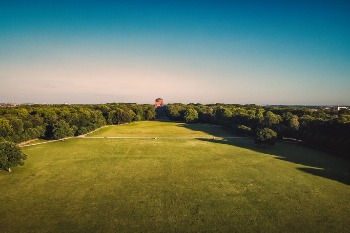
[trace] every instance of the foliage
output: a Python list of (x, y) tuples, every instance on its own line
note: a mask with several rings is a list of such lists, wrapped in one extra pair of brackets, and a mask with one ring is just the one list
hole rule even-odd
[(299, 125), (299, 120), (298, 116), (293, 115), (293, 117), (288, 121), (288, 125), (290, 129), (295, 131), (299, 129), (300, 123)]
[(59, 121), (53, 125), (53, 138), (55, 139), (59, 139), (67, 137), (70, 137), (74, 135), (73, 129), (72, 129), (68, 123), (63, 120), (61, 120)]
[(117, 109), (110, 111), (108, 117), (108, 123), (111, 124), (118, 124), (129, 123), (133, 120), (136, 115), (132, 110), (125, 110), (121, 108), (117, 108)]
[(264, 117), (263, 121), (263, 125), (266, 127), (272, 127), (277, 124), (279, 124), (282, 120), (281, 116), (277, 115), (279, 114), (274, 114), (273, 112), (269, 111), (267, 111)]
[(166, 107), (166, 111), (169, 118), (172, 120), (178, 121), (183, 120), (183, 114), (186, 108), (186, 106), (182, 104), (168, 104)]
[(0, 118), (0, 138), (7, 139), (9, 139), (13, 133), (13, 128), (11, 126), (10, 121), (6, 119)]
[(258, 130), (255, 138), (255, 142), (256, 144), (273, 145), (276, 143), (277, 139), (277, 133), (271, 129), (267, 128), (263, 128), (263, 129)]
[(154, 108), (153, 106), (151, 107), (146, 107), (144, 111), (144, 120), (153, 120), (155, 119), (156, 113)]
[(250, 136), (252, 134), (252, 130), (251, 128), (244, 125), (239, 125), (237, 128), (237, 129), (239, 133), (239, 134), (244, 135)]
[(233, 114), (231, 110), (227, 108), (221, 107), (220, 107), (215, 110), (215, 120), (218, 122), (225, 122), (225, 123), (229, 121)]
[(350, 110), (333, 111), (328, 109), (314, 109), (303, 107), (279, 107), (272, 106), (262, 107), (255, 105), (221, 104), (210, 104), (206, 105), (198, 104), (183, 104), (177, 103), (175, 104), (169, 104), (165, 107), (168, 117), (173, 120), (178, 120), (185, 121), (184, 117), (184, 113), (187, 109), (194, 108), (198, 113), (198, 122), (204, 123), (217, 124), (227, 128), (242, 135), (256, 135), (258, 129), (265, 128), (269, 128), (277, 133), (279, 139), (288, 138), (294, 138), (308, 144), (329, 150), (340, 152), (345, 156), (349, 156), (350, 144), (346, 142), (350, 141)]
[(184, 113), (184, 121), (187, 123), (192, 123), (197, 121), (198, 119), (198, 113), (195, 109), (191, 108), (187, 109)]
[(0, 168), (7, 170), (7, 171), (11, 172), (11, 167), (14, 167), (20, 165), (20, 166), (24, 165), (24, 160), (28, 157), (24, 154), (19, 146), (13, 142), (3, 141), (4, 142), (0, 142)]

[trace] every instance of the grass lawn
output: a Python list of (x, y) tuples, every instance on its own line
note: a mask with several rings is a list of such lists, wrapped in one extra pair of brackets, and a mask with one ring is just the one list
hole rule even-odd
[[(180, 138), (173, 140), (164, 138), (152, 139), (109, 139), (79, 138), (22, 148), (29, 155), (25, 166), (14, 168), (11, 174), (0, 170), (0, 186), (2, 191), (0, 198), (0, 232), (350, 232), (350, 196), (349, 161), (321, 152), (295, 144), (281, 143), (267, 149), (256, 147), (251, 139), (234, 138), (226, 139), (210, 139), (203, 136), (229, 134), (220, 127), (211, 127), (207, 125), (189, 125), (167, 122), (139, 122), (131, 125), (106, 127), (92, 136), (116, 136), (120, 135), (139, 136), (175, 136)], [(193, 135), (204, 138), (185, 138)]]
[(139, 136), (144, 137), (210, 137), (214, 136), (221, 137), (235, 136), (231, 133), (220, 126), (205, 124), (191, 124), (168, 122), (151, 122), (134, 122), (130, 124), (107, 127), (88, 135), (92, 137), (95, 136), (101, 136), (106, 137), (110, 136), (131, 137)]

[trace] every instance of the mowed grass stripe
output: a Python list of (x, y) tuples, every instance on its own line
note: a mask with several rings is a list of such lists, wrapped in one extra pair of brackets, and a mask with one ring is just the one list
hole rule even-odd
[[(13, 173), (0, 172), (0, 187), (4, 190), (0, 198), (0, 228), (4, 232), (206, 232), (345, 232), (349, 229), (349, 186), (344, 179), (350, 163), (339, 158), (298, 145), (281, 143), (270, 149), (257, 149), (252, 140), (246, 139), (232, 139), (222, 140), (200, 139), (158, 140), (126, 139), (110, 139), (100, 140), (89, 138), (85, 140), (73, 139), (30, 147), (23, 149), (30, 155), (24, 167), (15, 168)], [(314, 170), (328, 171), (328, 176), (321, 173), (310, 173)], [(178, 126), (174, 123), (172, 130), (179, 135)], [(154, 126), (162, 128), (162, 123), (156, 122)], [(317, 163), (312, 162), (315, 158), (320, 158)], [(337, 165), (326, 167), (329, 163)]]
[(130, 124), (112, 126), (110, 127), (105, 127), (93, 133), (88, 135), (88, 137), (211, 137), (215, 136), (222, 137), (230, 137), (235, 136), (230, 132), (220, 126), (205, 124), (188, 124), (182, 123), (166, 122), (151, 121), (147, 122), (134, 122)]

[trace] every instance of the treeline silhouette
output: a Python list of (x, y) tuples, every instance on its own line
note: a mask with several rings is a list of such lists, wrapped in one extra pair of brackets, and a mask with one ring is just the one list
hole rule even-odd
[(58, 139), (70, 136), (85, 134), (107, 124), (119, 124), (128, 123), (132, 121), (151, 120), (155, 120), (155, 110), (153, 105), (145, 104), (141, 105), (137, 104), (114, 103), (108, 104), (84, 105), (34, 105), (14, 107), (0, 107), (0, 141), (21, 142), (36, 138), (51, 139)]
[(316, 109), (293, 107), (275, 107), (271, 106), (263, 107), (255, 105), (217, 104), (201, 105), (203, 104), (186, 104), (176, 103), (174, 104), (169, 104), (164, 108), (169, 119), (176, 121), (193, 122), (207, 123), (221, 125), (240, 135), (255, 136), (259, 129), (266, 128), (271, 129), (277, 133), (279, 139), (298, 140), (306, 144), (334, 152), (338, 152), (350, 158), (350, 110), (343, 109), (339, 111), (334, 111), (330, 109)]

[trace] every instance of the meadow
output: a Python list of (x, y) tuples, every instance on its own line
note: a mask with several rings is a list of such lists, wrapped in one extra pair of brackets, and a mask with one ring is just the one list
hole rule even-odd
[[(0, 232), (350, 232), (350, 164), (348, 160), (298, 144), (281, 142), (270, 148), (257, 147), (252, 139), (236, 137), (221, 127), (202, 124), (188, 124), (158, 121), (153, 122), (139, 122), (126, 125), (106, 127), (84, 138), (76, 138), (23, 148), (28, 155), (25, 166), (14, 168), (12, 174), (0, 170), (0, 185), (1, 189), (0, 204)], [(104, 138), (106, 137), (131, 137), (129, 138)]]

